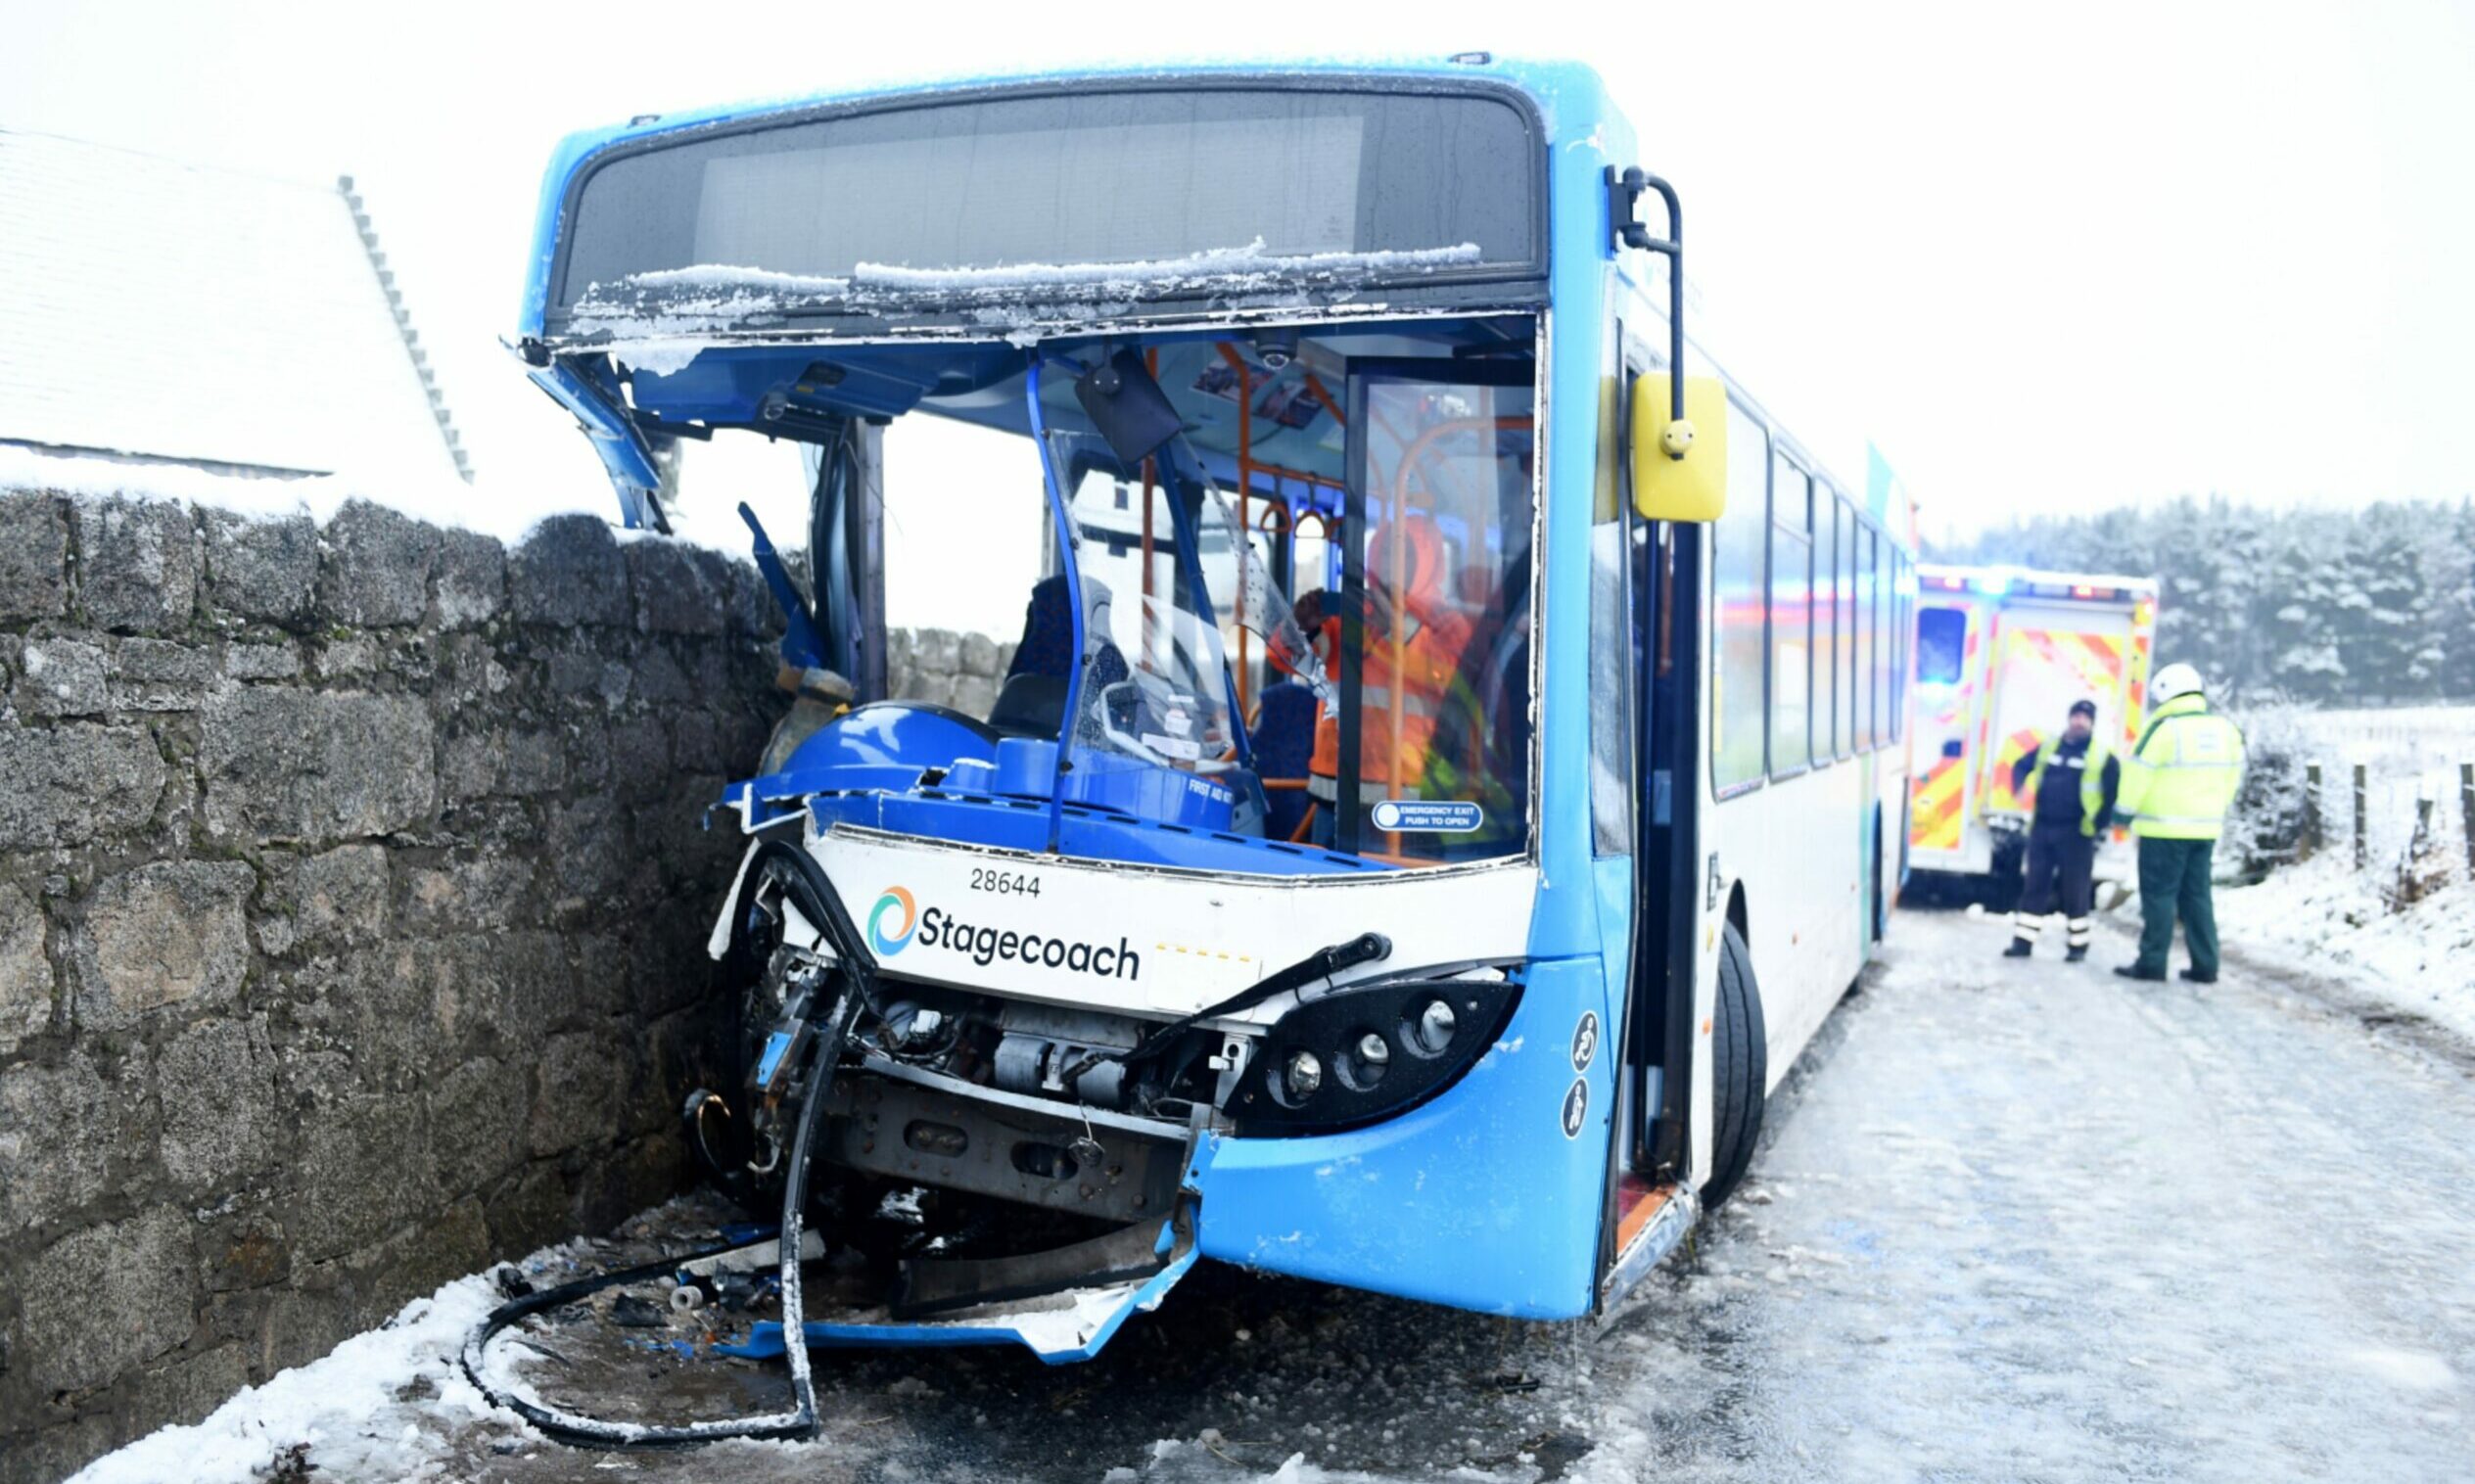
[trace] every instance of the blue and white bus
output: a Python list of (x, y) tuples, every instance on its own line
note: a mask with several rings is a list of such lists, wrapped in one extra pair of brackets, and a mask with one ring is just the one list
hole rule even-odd
[[(971, 81), (641, 119), (566, 140), (546, 175), (519, 342), (534, 379), (584, 424), (632, 526), (664, 526), (666, 454), (686, 441), (777, 438), (812, 448), (806, 591), (756, 535), (801, 693), (761, 765), (724, 800), (748, 855), (711, 937), (745, 1003), (745, 1073), (690, 1101), (691, 1134), (726, 1186), (783, 1209), (785, 1318), (813, 1344), (1022, 1342), (1052, 1361), (1086, 1357), (1201, 1258), (1536, 1321), (1602, 1314), (1744, 1176), (1767, 1093), (1872, 953), (1899, 865), (1910, 533), (1904, 498), (1879, 466), (1859, 486), (1823, 465), (1669, 320), (1683, 251), (1674, 193), (1637, 167), (1635, 135), (1590, 69), (1466, 54), (1424, 63), (1125, 70)], [(971, 713), (896, 694), (885, 650), (885, 531), (918, 501), (884, 433), (913, 418), (976, 425), (1016, 450), (947, 531), (956, 582), (993, 542), (1029, 556), (1025, 631), (1002, 689)], [(802, 1220), (913, 1191), (967, 1219), (891, 1264), (871, 1303), (803, 1306), (796, 1256)], [(778, 1433), (814, 1419), (803, 1345), (789, 1345), (806, 1410), (758, 1420)]]

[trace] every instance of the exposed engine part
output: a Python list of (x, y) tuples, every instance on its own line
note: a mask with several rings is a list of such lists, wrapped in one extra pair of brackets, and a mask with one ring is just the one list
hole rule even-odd
[[(1217, 1033), (1194, 1032), (1164, 1054), (1139, 1064), (1128, 1055), (1155, 1023), (1124, 1014), (1030, 1001), (914, 982), (887, 1001), (880, 1016), (863, 1019), (862, 1040), (884, 1057), (973, 1085), (1063, 1104), (1141, 1113), (1173, 1125), (1184, 1123), (1183, 1105), (1213, 1094), (1205, 1060), (1219, 1042)], [(773, 1002), (770, 992), (749, 995), (751, 1007)]]
[[(1070, 1097), (1078, 1101), (1110, 1108), (1122, 1107), (1126, 1068), (1116, 1060), (1100, 1060), (1097, 1048), (1021, 1034), (1006, 1034), (999, 1041), (994, 1056), (995, 1084), (1004, 1090), (1027, 1094)], [(1078, 1067), (1084, 1068), (1068, 1087), (1067, 1074)]]
[(965, 1025), (960, 1015), (904, 999), (890, 1004), (877, 1028), (875, 1040), (890, 1054), (908, 1060), (936, 1061), (952, 1052)]
[(797, 1068), (802, 1063), (814, 1029), (810, 1008), (830, 966), (814, 954), (788, 947), (776, 950), (766, 973), (782, 1009), (767, 1040), (751, 1078), (760, 1106), (780, 1099)]
[(1187, 1131), (1175, 1125), (966, 1084), (896, 1063), (874, 1061), (838, 1089), (822, 1153), (830, 1162), (863, 1172), (1123, 1223), (1154, 1219), (1171, 1209), (1183, 1171)]

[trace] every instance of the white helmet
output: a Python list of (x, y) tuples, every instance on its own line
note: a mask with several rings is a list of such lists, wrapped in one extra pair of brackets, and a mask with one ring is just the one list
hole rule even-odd
[(2178, 662), (2164, 667), (2155, 673), (2151, 685), (2151, 696), (2161, 703), (2188, 694), (2200, 693), (2203, 688), (2201, 676), (2195, 668), (2188, 664)]

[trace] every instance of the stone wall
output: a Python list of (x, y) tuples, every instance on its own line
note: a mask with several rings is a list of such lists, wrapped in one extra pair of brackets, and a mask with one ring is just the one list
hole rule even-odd
[(777, 613), (746, 565), (660, 539), (620, 542), (599, 519), (554, 519), (517, 549), (356, 501), (329, 522), (250, 520), (168, 502), (0, 490), (0, 1480), (47, 1479), (163, 1422), (198, 1418), (234, 1389), (314, 1357), (448, 1277), (619, 1217), (675, 1190), (684, 1174), (673, 1110), (711, 1065), (724, 1011), (701, 944), (737, 854), (729, 832), (699, 830), (703, 806), (757, 754), (780, 702), (771, 687)]
[(990, 714), (1016, 647), (1011, 641), (997, 641), (982, 633), (934, 628), (891, 629), (887, 644), (887, 693), (891, 696), (948, 706), (978, 719)]

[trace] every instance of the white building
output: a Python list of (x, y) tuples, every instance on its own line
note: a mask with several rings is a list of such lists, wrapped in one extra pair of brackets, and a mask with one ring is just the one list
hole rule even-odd
[(364, 475), (407, 481), (473, 474), (372, 226), (349, 176), (326, 186), (185, 163), (161, 157), (41, 134), (0, 129), (0, 445), (263, 476)]

